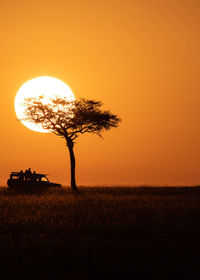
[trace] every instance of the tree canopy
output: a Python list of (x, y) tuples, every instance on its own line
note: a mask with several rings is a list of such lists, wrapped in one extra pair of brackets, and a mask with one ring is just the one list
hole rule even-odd
[(26, 119), (35, 123), (40, 123), (44, 129), (47, 129), (55, 134), (65, 138), (69, 138), (73, 141), (77, 138), (79, 134), (89, 133), (93, 133), (101, 136), (101, 134), (104, 130), (108, 130), (113, 127), (117, 127), (121, 120), (118, 116), (111, 113), (110, 111), (101, 109), (102, 105), (103, 105), (101, 101), (89, 100), (82, 98), (79, 100), (69, 101), (65, 98), (58, 97), (51, 99), (51, 103), (44, 104), (43, 100), (43, 96), (36, 98), (30, 98), (26, 99), (25, 104), (26, 108), (25, 112), (26, 116)]

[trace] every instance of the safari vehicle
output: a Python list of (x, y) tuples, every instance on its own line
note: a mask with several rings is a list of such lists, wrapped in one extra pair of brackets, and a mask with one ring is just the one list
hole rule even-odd
[(33, 171), (32, 173), (30, 168), (24, 172), (22, 170), (19, 172), (11, 172), (10, 177), (7, 182), (8, 187), (12, 188), (29, 187), (61, 187), (61, 185), (56, 183), (50, 182), (46, 175), (47, 174), (42, 174), (34, 172)]

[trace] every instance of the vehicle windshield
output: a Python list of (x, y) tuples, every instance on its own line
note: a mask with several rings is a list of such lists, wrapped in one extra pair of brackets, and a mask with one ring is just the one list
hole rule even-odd
[(46, 182), (50, 181), (48, 180), (47, 177), (41, 177), (41, 181)]

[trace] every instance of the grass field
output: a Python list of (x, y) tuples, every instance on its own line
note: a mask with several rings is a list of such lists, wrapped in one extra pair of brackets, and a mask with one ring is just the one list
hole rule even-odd
[[(0, 279), (104, 279), (147, 279), (151, 276), (155, 279), (180, 279), (186, 277), (185, 279), (199, 279), (200, 257), (200, 187), (132, 187), (80, 187), (80, 192), (74, 196), (69, 189), (53, 189), (43, 192), (21, 193), (2, 187), (0, 191)], [(195, 273), (199, 275), (194, 278)]]

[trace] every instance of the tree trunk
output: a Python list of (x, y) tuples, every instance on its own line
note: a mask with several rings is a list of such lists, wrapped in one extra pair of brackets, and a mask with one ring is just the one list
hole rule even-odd
[(75, 158), (73, 148), (74, 144), (72, 140), (67, 140), (67, 144), (69, 151), (70, 156), (71, 172), (71, 187), (72, 191), (77, 192), (78, 190), (76, 185), (75, 174)]

